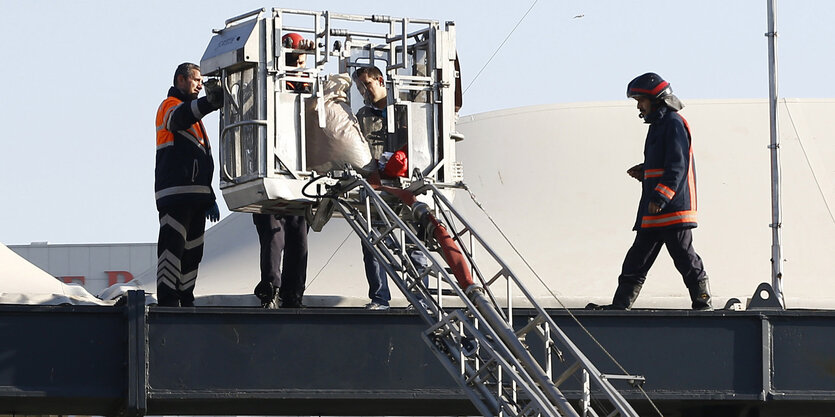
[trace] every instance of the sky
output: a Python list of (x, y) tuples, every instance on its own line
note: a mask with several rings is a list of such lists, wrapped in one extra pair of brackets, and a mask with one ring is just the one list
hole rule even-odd
[[(766, 0), (701, 0), (685, 1), (579, 0), (557, 1), (438, 0), (373, 2), (318, 1), (265, 3), (252, 1), (84, 0), (55, 2), (43, 0), (0, 0), (3, 18), (0, 33), (2, 95), (0, 168), (4, 174), (0, 212), (0, 242), (8, 245), (47, 241), (51, 243), (128, 243), (157, 241), (158, 222), (153, 189), (155, 145), (154, 120), (156, 109), (167, 93), (176, 64), (186, 61), (198, 63), (215, 29), (223, 27), (225, 19), (266, 6), (368, 15), (374, 14), (455, 22), (463, 84), (467, 89), (461, 115), (525, 106), (558, 103), (624, 100), (627, 81), (647, 71), (657, 72), (671, 83), (676, 94), (686, 103), (687, 99), (763, 98), (768, 96)], [(827, 0), (798, 0), (777, 2), (779, 97), (793, 98), (835, 98), (835, 83), (832, 79), (835, 2)], [(203, 119), (216, 145), (218, 123), (215, 114)], [(219, 198), (222, 216), (229, 215), (224, 202)], [(530, 13), (514, 28), (530, 7)]]

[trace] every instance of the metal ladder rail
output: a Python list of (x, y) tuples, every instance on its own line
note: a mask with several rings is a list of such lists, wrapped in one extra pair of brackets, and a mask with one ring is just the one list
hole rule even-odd
[[(580, 369), (585, 370), (594, 386), (603, 391), (604, 395), (618, 410), (623, 416), (637, 416), (637, 414), (619, 392), (611, 384), (608, 380), (590, 361), (556, 324), (539, 303), (534, 298), (510, 268), (495, 252), (475, 230), (472, 226), (440, 191), (433, 183), (415, 184), (414, 190), (431, 192), (436, 204), (436, 208), (446, 220), (447, 224), (451, 224), (448, 214), (454, 215), (454, 220), (464, 226), (462, 232), (452, 231), (453, 237), (467, 256), (477, 275), (485, 277), (477, 268), (478, 262), (472, 259), (473, 247), (467, 247), (466, 236), (480, 244), (480, 248), (489, 255), (500, 267), (499, 272), (491, 276), (494, 283), (496, 278), (503, 277), (508, 281), (508, 285), (513, 284), (522, 293), (526, 300), (537, 312), (536, 320), (541, 320), (546, 327), (545, 333), (553, 333), (547, 337), (540, 331), (540, 337), (544, 337), (546, 352), (550, 352), (560, 357), (562, 353), (555, 352), (553, 348), (557, 341), (565, 350), (569, 352), (580, 365)], [(635, 380), (643, 380), (638, 376), (628, 376)], [(520, 338), (525, 335), (519, 334)]]
[[(383, 219), (382, 232), (369, 228), (369, 221), (361, 216), (351, 203), (339, 200), (336, 206), (366, 245), (371, 247), (386, 271), (423, 318), (432, 325), (437, 323), (430, 311), (425, 309), (413, 289), (423, 285), (409, 285), (415, 283), (414, 277), (411, 283), (399, 276), (398, 271), (415, 271), (414, 266), (403, 267), (411, 262), (404, 247), (395, 245), (395, 252), (384, 243), (385, 236), (398, 229), (414, 242), (421, 242), (384, 200), (362, 178), (353, 178), (349, 180), (341, 180), (333, 195), (344, 194), (354, 188), (361, 187), (366, 196), (366, 204), (370, 204)], [(505, 345), (509, 339), (507, 335), (492, 328), (479, 310), (460, 289), (457, 284), (422, 244), (416, 244), (416, 249), (425, 253), (432, 263), (432, 269), (456, 292), (463, 303), (468, 316), (474, 323), (485, 323), (486, 336), (479, 331), (473, 333), (480, 346), (487, 346), (508, 364), (503, 370), (505, 375), (519, 376), (521, 383), (517, 383), (517, 388), (524, 391), (524, 396), (528, 401), (535, 402), (540, 415), (577, 415), (568, 402), (551, 384), (542, 384), (541, 378), (533, 378), (527, 369), (536, 361), (529, 357), (524, 361), (520, 361), (518, 348), (514, 351)], [(432, 299), (440, 315), (445, 314)], [(469, 389), (459, 377), (459, 382), (465, 389)], [(451, 346), (455, 345), (455, 340), (447, 342)], [(506, 327), (505, 322), (500, 322), (500, 326)], [(512, 334), (512, 330), (506, 328), (505, 331)], [(449, 330), (441, 334), (450, 335)], [(560, 407), (559, 413), (554, 406)], [(370, 209), (365, 210), (370, 214)]]
[[(619, 379), (633, 381), (643, 381), (644, 377), (631, 375), (604, 375), (597, 370), (553, 321), (553, 320), (535, 300), (510, 269), (452, 206), (448, 201), (442, 202), (436, 198), (436, 204), (447, 207), (448, 211), (456, 214), (456, 219), (464, 224), (464, 231), (454, 238), (465, 247), (465, 243), (460, 235), (469, 234), (471, 239), (478, 241), (500, 266), (499, 272), (492, 277), (486, 288), (489, 292), (489, 285), (502, 276), (517, 286), (522, 292), (528, 302), (537, 310), (538, 316), (534, 320), (545, 322), (537, 327), (539, 336), (545, 343), (546, 352), (551, 352), (552, 355), (546, 355), (546, 369), (551, 369), (551, 356), (556, 356), (562, 361), (563, 355), (561, 351), (556, 348), (554, 339), (550, 338), (550, 328), (554, 331), (556, 338), (575, 358), (580, 367), (570, 367), (558, 380), (558, 386), (567, 380), (572, 368), (575, 372), (580, 369), (582, 373), (580, 379), (587, 382), (592, 374), (596, 387), (603, 391), (606, 396), (618, 412), (634, 413), (631, 407), (614, 387), (609, 383), (609, 379)], [(584, 391), (582, 396), (587, 399), (591, 395), (589, 383), (583, 382)], [(463, 249), (473, 266), (478, 264), (472, 258), (472, 250)], [(522, 338), (530, 329), (523, 329), (516, 333)], [(441, 193), (432, 194), (446, 200)], [(591, 414), (596, 415), (594, 409), (588, 409)], [(447, 222), (452, 223), (448, 216), (444, 215)], [(510, 316), (510, 301), (508, 307), (508, 316)], [(477, 274), (481, 276), (481, 272), (476, 269)]]
[[(373, 227), (368, 215), (363, 216), (352, 204), (335, 198), (335, 207), (346, 220), (356, 235), (360, 237), (362, 244), (371, 249), (381, 266), (387, 273), (425, 321), (432, 323), (438, 321), (439, 306), (428, 291), (423, 291), (424, 287), (417, 284), (422, 278), (430, 273), (438, 274), (442, 270), (441, 266), (433, 263), (428, 271), (419, 273), (404, 244), (405, 234), (401, 231), (409, 229), (405, 226), (390, 222), (388, 217), (381, 217), (386, 224), (379, 230)], [(424, 306), (420, 301), (432, 300), (432, 303)], [(398, 275), (403, 272), (405, 277)], [(376, 210), (379, 216), (381, 211)]]
[[(379, 245), (386, 245), (379, 243), (382, 239), (383, 235), (378, 235), (376, 239), (378, 243), (374, 246), (375, 252), (375, 256), (378, 256), (378, 260), (383, 260), (383, 267), (390, 276), (395, 277), (393, 280), (409, 299), (415, 300), (408, 295), (415, 295), (409, 291), (408, 292), (409, 283), (405, 281), (400, 281), (400, 278), (395, 275), (397, 270), (398, 272), (404, 269), (401, 267), (394, 268), (387, 262), (391, 262), (393, 251), (387, 247), (383, 249)], [(418, 300), (418, 302), (413, 304), (415, 308), (428, 323), (432, 323), (436, 320), (432, 316), (431, 307), (423, 307)], [(538, 409), (544, 409), (544, 411), (538, 414), (543, 415), (557, 415), (556, 410), (549, 410), (548, 402), (542, 399)], [(489, 344), (488, 340), (499, 340), (495, 337), (488, 339), (481, 334), (471, 335), (477, 340), (479, 344), (485, 346)], [(520, 365), (504, 365), (504, 373), (508, 375), (516, 375), (517, 373), (516, 369), (520, 369)], [(356, 220), (356, 213), (351, 214), (348, 210), (344, 211), (340, 208), (341, 213), (351, 222), (357, 221), (357, 224), (362, 224), (361, 220)], [(453, 340), (445, 340), (444, 343), (447, 347), (447, 350), (456, 350), (457, 343)], [(466, 373), (462, 376), (466, 377), (474, 374), (478, 372), (478, 369), (473, 370), (468, 364)], [(365, 242), (369, 242), (370, 245), (375, 245), (372, 243), (375, 239), (373, 234), (364, 237)], [(450, 335), (454, 333), (447, 328), (438, 332), (443, 336)], [(517, 384), (521, 384), (527, 387), (531, 386), (533, 380), (522, 382), (517, 379)], [(499, 408), (506, 408), (507, 401), (498, 401), (498, 404), (503, 405)], [(484, 392), (484, 387), (476, 386), (477, 390), (483, 394)], [(362, 229), (361, 227), (354, 227), (355, 232), (359, 233)], [(528, 397), (532, 397), (530, 388), (528, 388)], [(486, 414), (489, 415), (495, 415), (494, 411)], [(496, 406), (489, 409), (495, 410)], [(515, 413), (511, 413), (511, 415), (519, 415)], [(434, 342), (438, 338), (433, 338)], [(491, 349), (496, 349), (496, 347), (491, 347)], [(496, 395), (491, 395), (492, 397), (496, 397)], [(402, 255), (402, 251), (398, 251)], [(435, 304), (434, 299), (432, 304)], [(403, 291), (405, 287), (407, 290)], [(494, 371), (490, 373), (497, 373)]]
[[(484, 340), (484, 336), (479, 333), (474, 324), (465, 314), (464, 310), (456, 310), (444, 317), (442, 321), (424, 332), (424, 339), (429, 345), (437, 348), (432, 350), (452, 375), (459, 375), (465, 378), (464, 383), (480, 392), (489, 391), (490, 397), (499, 401), (490, 401), (486, 410), (478, 405), (482, 399), (470, 397), (483, 414), (492, 416), (501, 415), (569, 415), (573, 416), (578, 415), (570, 411), (570, 405), (566, 401), (563, 405), (568, 411), (562, 412), (535, 401), (528, 401), (527, 395), (534, 390), (515, 372), (513, 367), (492, 349), (471, 349), (468, 353), (460, 348), (466, 344), (472, 346), (478, 340)], [(447, 331), (451, 337), (443, 337)], [(518, 395), (521, 390), (522, 396)]]
[[(385, 237), (368, 227), (368, 221), (360, 215), (358, 210), (352, 208), (350, 204), (337, 206), (340, 211), (348, 220), (355, 232), (363, 238), (363, 243), (373, 247), (378, 260), (383, 261), (382, 265), (390, 276), (396, 277), (395, 272), (405, 269), (393, 259), (393, 250), (386, 245), (380, 243)], [(492, 406), (485, 409), (478, 396), (468, 391), (468, 396), (478, 405), (480, 410), (488, 415), (495, 415), (494, 411), (498, 408), (498, 401), (491, 401)], [(461, 351), (453, 341), (443, 339), (442, 343), (446, 351)], [(434, 323), (436, 319), (431, 318), (433, 314), (430, 310), (421, 316), (429, 323)], [(402, 283), (396, 278), (392, 278), (401, 290), (411, 288), (411, 285), (399, 285)], [(485, 391), (483, 386), (475, 385), (474, 387), (484, 395), (489, 397), (493, 395)], [(418, 302), (412, 302), (418, 312), (430, 307), (424, 307)], [(403, 261), (407, 264), (410, 259), (406, 256), (400, 256), (398, 261)], [(412, 299), (410, 291), (403, 291), (407, 298)], [(473, 375), (477, 372), (469, 370), (468, 375)], [(400, 249), (398, 255), (402, 255), (406, 252)], [(384, 227), (385, 230), (391, 227)], [(438, 342), (437, 338), (433, 341)]]

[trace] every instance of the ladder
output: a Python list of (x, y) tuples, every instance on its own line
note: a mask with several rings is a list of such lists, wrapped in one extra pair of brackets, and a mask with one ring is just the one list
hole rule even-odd
[[(429, 180), (419, 179), (404, 190), (420, 197), (404, 204), (393, 196), (398, 190), (387, 188), (388, 193), (378, 193), (379, 188), (351, 171), (344, 171), (339, 179), (331, 178), (323, 193), (314, 196), (320, 199), (320, 210), (315, 216), (327, 219), (334, 209), (341, 214), (366, 246), (371, 249), (388, 275), (429, 327), (421, 336), (483, 416), (638, 416), (632, 407), (612, 385), (609, 380), (626, 380), (636, 384), (644, 381), (640, 376), (602, 374), (556, 324), (504, 262), (453, 206), (441, 190)], [(453, 276), (431, 252), (440, 250), (438, 242), (430, 237), (433, 227), (428, 216), (438, 221), (433, 224), (448, 230), (467, 264), (468, 271), (479, 280), (470, 284), (458, 276)], [(514, 329), (512, 320), (514, 295), (536, 312), (535, 317), (519, 329)], [(582, 397), (576, 410), (559, 389), (574, 376), (582, 386)], [(410, 254), (418, 250), (429, 259), (428, 264), (417, 265)], [(493, 289), (504, 289), (505, 307), (500, 306)], [(459, 298), (446, 306), (443, 295), (450, 291)], [(554, 375), (555, 368), (564, 369), (559, 375)], [(476, 251), (480, 255), (477, 263), (474, 257)]]

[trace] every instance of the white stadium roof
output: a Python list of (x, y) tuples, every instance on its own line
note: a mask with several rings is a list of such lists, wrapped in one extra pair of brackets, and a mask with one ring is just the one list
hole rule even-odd
[[(457, 128), (467, 138), (458, 144), (457, 159), (463, 163), (465, 182), (548, 287), (542, 286), (498, 234), (464, 191), (457, 191), (455, 203), (499, 251), (545, 305), (556, 306), (550, 291), (569, 307), (580, 307), (589, 302), (608, 303), (614, 290), (621, 262), (635, 235), (631, 230), (640, 192), (639, 184), (625, 174), (627, 168), (641, 161), (646, 127), (637, 117), (634, 101), (621, 101), (524, 107), (461, 117)], [(717, 308), (729, 298), (749, 298), (759, 283), (771, 281), (771, 218), (768, 107), (765, 99), (743, 100), (686, 100), (682, 114), (691, 124), (698, 179), (699, 226), (694, 233), (694, 245), (706, 264)], [(783, 191), (784, 290), (788, 308), (835, 308), (835, 217), (830, 209), (835, 203), (835, 99), (788, 99), (779, 101)], [(256, 305), (251, 292), (258, 280), (258, 241), (250, 215), (234, 213), (208, 230), (196, 291), (199, 304)], [(306, 305), (359, 305), (368, 301), (359, 242), (344, 222), (335, 217), (320, 234), (311, 232)], [(666, 253), (660, 254), (635, 307), (688, 308), (686, 290)], [(155, 289), (153, 267), (129, 283), (107, 289), (100, 296), (106, 300), (129, 288)], [(398, 293), (393, 304), (405, 303)]]

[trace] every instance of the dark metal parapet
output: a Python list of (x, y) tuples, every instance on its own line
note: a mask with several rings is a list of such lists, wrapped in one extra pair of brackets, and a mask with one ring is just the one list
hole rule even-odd
[[(0, 305), (0, 414), (70, 414), (103, 415), (185, 414), (196, 415), (473, 415), (475, 409), (419, 337), (425, 326), (417, 315), (401, 310), (382, 312), (347, 309), (267, 310), (251, 308), (213, 308), (181, 309), (144, 306), (144, 294), (130, 293), (127, 304), (121, 307)], [(827, 415), (835, 404), (835, 311), (694, 312), (677, 310), (618, 312), (576, 311), (579, 320), (629, 372), (647, 377), (643, 387), (665, 414), (704, 415), (718, 412), (757, 412), (749, 415)], [(552, 312), (557, 323), (605, 374), (621, 372), (565, 312)], [(641, 413), (650, 414), (648, 404), (636, 388), (621, 391)], [(516, 326), (523, 326), (531, 312), (517, 311)], [(565, 395), (575, 401), (580, 391), (564, 390)]]

